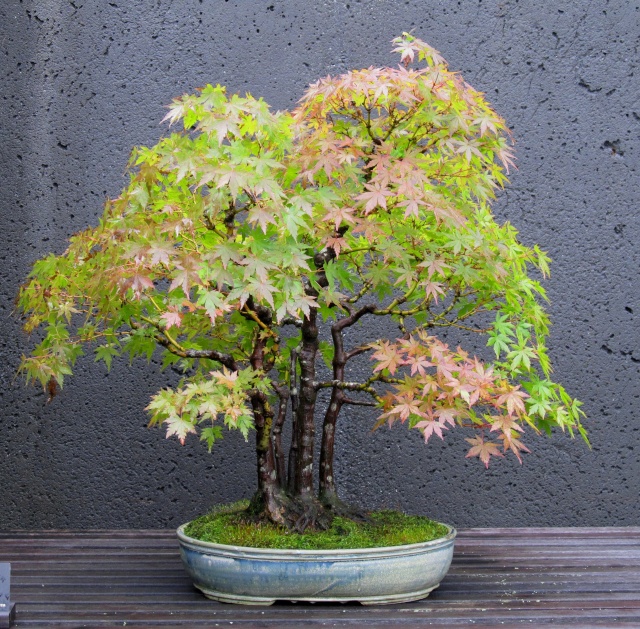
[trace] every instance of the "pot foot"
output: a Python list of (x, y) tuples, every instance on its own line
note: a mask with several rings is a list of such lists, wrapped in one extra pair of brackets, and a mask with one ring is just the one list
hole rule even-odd
[(220, 602), (233, 604), (259, 606), (269, 606), (275, 603), (276, 599), (250, 596), (236, 595), (231, 595), (218, 592), (201, 587), (195, 586), (203, 593), (206, 598)]
[(413, 602), (428, 597), (431, 592), (439, 586), (439, 583), (428, 589), (413, 593), (397, 595), (393, 595), (382, 597), (371, 598), (358, 601), (363, 605), (381, 605), (403, 603)]

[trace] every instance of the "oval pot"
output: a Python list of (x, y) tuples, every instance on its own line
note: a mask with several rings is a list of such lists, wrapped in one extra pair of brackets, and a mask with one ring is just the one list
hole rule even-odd
[(449, 526), (447, 536), (428, 542), (401, 546), (343, 550), (293, 550), (252, 548), (204, 542), (187, 536), (184, 532), (186, 524), (177, 530), (182, 560), (195, 585), (208, 598), (223, 602), (243, 604), (270, 605), (277, 600), (321, 602), (339, 602), (358, 601), (364, 604), (381, 604), (405, 602), (422, 599), (438, 586), (451, 565), (456, 530)]

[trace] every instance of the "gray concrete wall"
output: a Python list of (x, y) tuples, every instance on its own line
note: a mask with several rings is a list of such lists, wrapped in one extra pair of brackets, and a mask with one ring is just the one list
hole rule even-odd
[(555, 260), (547, 285), (554, 328), (550, 343), (556, 378), (585, 403), (593, 451), (561, 434), (553, 440), (528, 438), (532, 452), (521, 467), (515, 460), (498, 461), (488, 470), (466, 459), (462, 430), (450, 433), (444, 443), (425, 444), (402, 428), (370, 434), (372, 416), (360, 408), (341, 421), (338, 474), (345, 496), (376, 507), (389, 506), (425, 513), (460, 526), (587, 525), (639, 525), (640, 503), (639, 264), (638, 159), (640, 116), (638, 69), (640, 3), (627, 0), (432, 0), (428, 1), (356, 0), (171, 0), (3, 0), (0, 6), (0, 196), (0, 401), (1, 527), (164, 527), (177, 525), (217, 503), (249, 495), (254, 482), (253, 448), (232, 434), (209, 454), (198, 444), (164, 440), (162, 430), (146, 428), (144, 405), (168, 377), (142, 363), (120, 364), (108, 375), (88, 357), (56, 401), (46, 406), (44, 393), (13, 378), (21, 354), (31, 346), (11, 313), (14, 296), (31, 263), (49, 251), (62, 252), (69, 234), (97, 221), (104, 199), (119, 192), (130, 147), (155, 142), (166, 129), (158, 124), (172, 98), (210, 81), (266, 98), (275, 109), (291, 107), (311, 80), (350, 68), (395, 63), (388, 40), (408, 29), (433, 45), (505, 116), (517, 139), (518, 170), (494, 209), (498, 217), (515, 223), (525, 244), (539, 243)]

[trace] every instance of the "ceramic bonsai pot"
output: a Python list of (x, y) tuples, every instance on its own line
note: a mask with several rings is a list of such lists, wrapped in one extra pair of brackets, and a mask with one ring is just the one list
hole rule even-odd
[(186, 536), (184, 524), (177, 530), (183, 562), (195, 585), (208, 598), (222, 602), (257, 605), (271, 605), (277, 600), (320, 602), (339, 602), (358, 601), (363, 604), (381, 604), (405, 602), (422, 599), (438, 586), (448, 570), (452, 559), (456, 530), (448, 526), (448, 535), (433, 541), (401, 546), (343, 550), (289, 550), (242, 547), (205, 542)]

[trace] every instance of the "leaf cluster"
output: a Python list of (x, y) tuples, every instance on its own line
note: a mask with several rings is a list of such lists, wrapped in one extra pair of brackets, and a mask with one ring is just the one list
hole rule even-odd
[[(546, 348), (549, 320), (541, 304), (547, 297), (537, 277), (549, 274), (549, 258), (540, 248), (523, 246), (513, 225), (496, 223), (489, 205), (513, 164), (510, 135), (503, 119), (427, 44), (406, 34), (394, 41), (403, 65), (396, 68), (366, 68), (312, 83), (293, 112), (272, 112), (263, 100), (227, 94), (223, 86), (209, 86), (174, 100), (165, 119), (178, 128), (154, 146), (135, 148), (130, 161), (130, 181), (119, 197), (108, 202), (98, 225), (72, 236), (66, 252), (37, 261), (18, 298), (27, 331), (43, 330), (42, 340), (20, 366), (28, 380), (62, 384), (86, 346), (109, 368), (114, 356), (149, 357), (160, 348), (165, 366), (178, 362), (186, 375), (177, 388), (159, 392), (148, 407), (153, 423), (164, 422), (170, 435), (183, 439), (199, 430), (209, 449), (220, 436), (220, 423), (247, 434), (255, 421), (246, 400), (258, 390), (272, 399), (291, 378), (292, 353), (298, 347), (300, 322), (316, 310), (327, 323), (352, 315), (369, 298), (367, 316), (391, 317), (401, 331), (399, 340), (379, 340), (352, 351), (354, 356), (374, 349), (375, 369), (370, 382), (334, 385), (371, 394), (388, 421), (407, 420), (427, 438), (457, 421), (480, 431), (470, 450), (485, 462), (499, 451), (483, 440), (482, 429), (500, 430), (504, 448), (519, 456), (521, 423), (545, 432), (557, 427), (583, 433), (580, 405), (553, 381)], [(441, 327), (482, 333), (495, 353), (494, 363), (483, 363), (459, 350), (454, 352), (431, 336)], [(251, 367), (250, 358), (257, 339), (264, 341), (265, 364), (259, 371)], [(403, 367), (412, 373), (395, 384), (390, 377)], [(335, 359), (332, 346), (321, 347), (328, 364)], [(284, 326), (293, 326), (288, 343), (281, 340)], [(375, 386), (395, 385), (385, 398)]]

